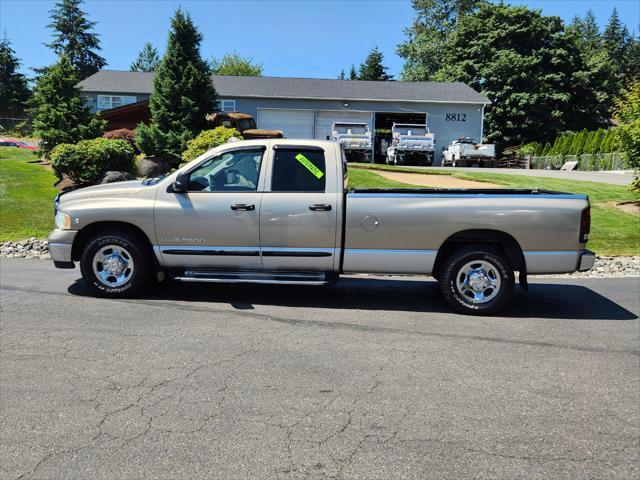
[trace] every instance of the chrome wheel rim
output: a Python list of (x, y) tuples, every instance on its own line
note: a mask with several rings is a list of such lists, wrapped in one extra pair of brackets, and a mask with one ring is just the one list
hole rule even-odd
[(108, 245), (100, 248), (94, 255), (92, 264), (94, 274), (100, 283), (107, 287), (113, 288), (122, 286), (130, 280), (134, 272), (134, 263), (131, 254), (123, 247), (116, 245)]
[(501, 287), (501, 278), (497, 267), (491, 263), (483, 260), (477, 260), (466, 263), (463, 267), (459, 269), (456, 279), (456, 285), (459, 292), (466, 300), (474, 304), (482, 304), (492, 301), (498, 294)]

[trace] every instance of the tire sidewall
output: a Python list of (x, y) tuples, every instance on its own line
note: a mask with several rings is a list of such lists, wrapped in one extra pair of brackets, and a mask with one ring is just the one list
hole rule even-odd
[[(89, 242), (83, 252), (80, 264), (82, 274), (85, 280), (96, 293), (103, 296), (123, 297), (132, 294), (137, 291), (146, 278), (148, 271), (148, 261), (147, 256), (140, 247), (138, 242), (128, 236), (117, 234), (104, 234), (96, 237)], [(108, 287), (98, 280), (93, 270), (93, 259), (97, 251), (108, 245), (116, 245), (121, 247), (128, 251), (132, 257), (134, 265), (134, 269), (132, 277), (123, 285), (116, 287)]]
[[(514, 283), (514, 275), (505, 259), (496, 253), (490, 252), (476, 251), (472, 252), (463, 253), (455, 258), (445, 269), (441, 282), (443, 293), (449, 304), (457, 310), (463, 313), (476, 314), (484, 314), (496, 312), (504, 308), (510, 299)], [(475, 260), (483, 260), (493, 265), (500, 276), (501, 284), (500, 289), (496, 297), (488, 302), (480, 304), (474, 304), (466, 299), (458, 290), (457, 285), (457, 275), (460, 269), (466, 264)]]

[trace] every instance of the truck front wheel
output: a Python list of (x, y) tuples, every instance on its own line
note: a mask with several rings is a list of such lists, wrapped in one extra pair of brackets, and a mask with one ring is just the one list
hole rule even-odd
[(487, 315), (496, 313), (505, 308), (508, 304), (512, 295), (514, 284), (514, 274), (508, 262), (502, 253), (490, 246), (478, 245), (463, 248), (453, 252), (445, 262), (439, 277), (440, 288), (445, 299), (450, 306), (461, 313), (475, 315)]
[(80, 261), (80, 267), (83, 278), (94, 293), (100, 296), (115, 298), (125, 298), (133, 295), (140, 291), (152, 279), (153, 267), (153, 260), (147, 244), (137, 235), (127, 232), (114, 233), (106, 232), (94, 236), (87, 244), (82, 253)]

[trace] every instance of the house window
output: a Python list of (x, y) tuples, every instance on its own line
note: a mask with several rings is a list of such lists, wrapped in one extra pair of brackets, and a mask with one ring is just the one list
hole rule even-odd
[(225, 112), (235, 112), (236, 110), (236, 104), (235, 100), (220, 100), (218, 103), (219, 109), (220, 111)]
[(136, 102), (137, 98), (134, 96), (122, 96), (102, 95), (98, 95), (98, 110), (104, 110), (118, 107)]

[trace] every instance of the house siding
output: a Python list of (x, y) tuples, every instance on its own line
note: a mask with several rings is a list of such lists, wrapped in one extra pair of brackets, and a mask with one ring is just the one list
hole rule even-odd
[[(442, 151), (450, 142), (462, 136), (481, 141), (483, 124), (483, 105), (479, 103), (444, 102), (440, 103), (431, 102), (383, 101), (325, 100), (307, 99), (259, 98), (225, 96), (220, 99), (236, 100), (236, 110), (251, 115), (257, 119), (259, 108), (280, 109), (335, 110), (377, 112), (412, 113), (426, 113), (428, 127), (435, 136), (436, 146), (435, 165), (441, 164)], [(135, 96), (138, 101), (149, 98), (149, 94), (114, 92), (83, 92), (88, 104), (95, 112), (97, 105), (97, 95), (126, 95)], [(464, 121), (447, 118), (447, 114), (457, 114), (452, 118), (460, 119), (464, 117)], [(348, 103), (348, 107), (343, 106)]]
[[(442, 148), (461, 136), (470, 137), (480, 141), (482, 136), (483, 117), (483, 104), (475, 104), (450, 102), (444, 103), (371, 101), (307, 100), (267, 98), (236, 98), (236, 109), (241, 112), (249, 114), (257, 118), (257, 112), (259, 108), (330, 110), (361, 111), (404, 113), (426, 113), (428, 127), (435, 136), (436, 144), (435, 164), (441, 164)], [(447, 114), (456, 114), (455, 118), (465, 118), (465, 121), (453, 120), (447, 120)], [(348, 103), (349, 107), (344, 107), (344, 103)]]

